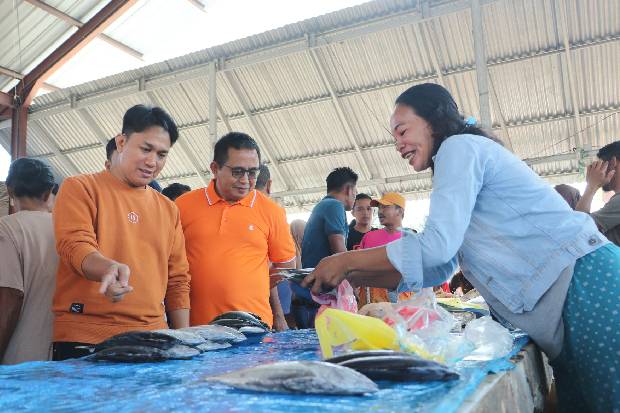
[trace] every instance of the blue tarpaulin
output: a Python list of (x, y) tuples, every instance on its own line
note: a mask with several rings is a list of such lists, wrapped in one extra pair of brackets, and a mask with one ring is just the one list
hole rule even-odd
[(379, 382), (380, 391), (372, 395), (359, 397), (315, 396), (263, 393), (235, 390), (219, 384), (207, 383), (204, 378), (212, 375), (265, 363), (287, 360), (321, 360), (318, 339), (314, 330), (297, 330), (266, 335), (262, 342), (202, 354), (192, 360), (157, 363), (126, 364), (80, 360), (60, 362), (34, 362), (11, 366), (0, 366), (0, 411), (105, 412), (167, 411), (184, 412), (196, 411), (229, 412), (283, 412), (292, 413), (313, 411), (334, 412), (358, 412), (367, 411), (396, 412), (454, 412), (467, 396), (472, 393), (488, 372), (495, 372), (512, 368), (509, 358), (527, 343), (527, 337), (517, 338), (512, 354), (505, 358), (488, 362), (461, 362), (455, 367), (462, 377), (454, 382), (408, 383)]

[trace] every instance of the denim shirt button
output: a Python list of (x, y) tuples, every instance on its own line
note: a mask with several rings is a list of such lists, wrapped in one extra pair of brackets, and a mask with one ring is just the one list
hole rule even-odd
[(598, 242), (598, 240), (594, 237), (593, 237), (588, 240), (589, 245), (593, 245), (592, 246), (597, 244)]

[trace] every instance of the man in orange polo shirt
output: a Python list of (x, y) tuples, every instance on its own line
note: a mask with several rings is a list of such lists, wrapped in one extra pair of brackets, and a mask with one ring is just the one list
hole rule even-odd
[(295, 263), (295, 249), (283, 209), (265, 195), (255, 189), (255, 182), (259, 172), (260, 158), (260, 149), (254, 140), (246, 134), (232, 131), (217, 142), (214, 149), (214, 159), (210, 166), (214, 177), (207, 188), (203, 188), (184, 194), (176, 200), (180, 212), (190, 270), (192, 276), (190, 292), (191, 305), (190, 320), (191, 325), (207, 324), (220, 314), (235, 310), (252, 312), (272, 327), (274, 321), (269, 301), (270, 292), (269, 261), (277, 268), (293, 268)]

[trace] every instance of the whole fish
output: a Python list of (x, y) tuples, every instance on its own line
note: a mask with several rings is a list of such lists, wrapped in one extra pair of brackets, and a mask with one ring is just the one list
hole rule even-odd
[(87, 358), (94, 361), (105, 361), (128, 362), (132, 363), (141, 362), (154, 362), (163, 361), (171, 359), (189, 359), (201, 353), (198, 349), (182, 345), (175, 345), (167, 349), (163, 349), (154, 347), (135, 345), (120, 345), (122, 346), (109, 347), (95, 353)]
[(198, 326), (194, 326), (180, 329), (182, 331), (188, 331), (199, 335), (203, 338), (208, 341), (224, 343), (238, 343), (246, 340), (246, 337), (236, 329), (222, 325), (202, 325)]
[(122, 333), (114, 336), (96, 345), (95, 351), (100, 351), (107, 348), (122, 346), (140, 346), (153, 347), (165, 350), (177, 345), (187, 345), (191, 347), (205, 343), (205, 340), (197, 334), (175, 330), (156, 330), (154, 331), (134, 331)]
[(263, 392), (274, 392), (337, 395), (361, 395), (378, 391), (377, 385), (365, 376), (352, 369), (329, 363), (314, 361), (287, 361), (256, 366), (235, 371), (216, 376), (208, 377), (207, 381), (225, 384), (238, 389), (251, 390)]
[(413, 354), (386, 350), (375, 350), (373, 351), (367, 351), (353, 352), (331, 358), (324, 361), (355, 369), (355, 370), (374, 380), (411, 381), (446, 381), (458, 379), (459, 374), (442, 364), (433, 361), (423, 359)]

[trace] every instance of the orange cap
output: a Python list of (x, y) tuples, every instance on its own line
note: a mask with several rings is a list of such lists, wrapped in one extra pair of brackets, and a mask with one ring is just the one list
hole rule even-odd
[(383, 195), (379, 200), (371, 200), (371, 206), (376, 207), (380, 205), (388, 206), (389, 205), (396, 205), (405, 210), (405, 202), (406, 204), (405, 198), (401, 195), (395, 192), (388, 192)]

